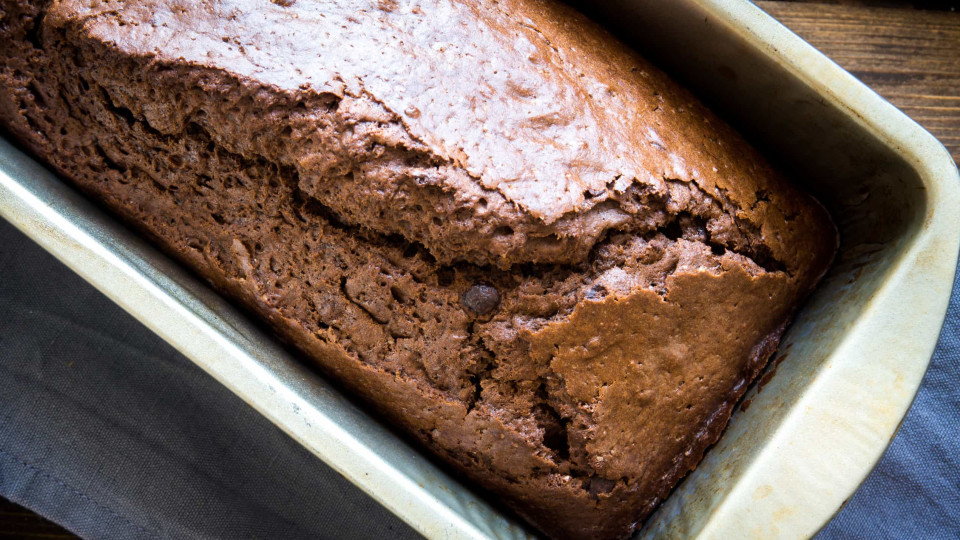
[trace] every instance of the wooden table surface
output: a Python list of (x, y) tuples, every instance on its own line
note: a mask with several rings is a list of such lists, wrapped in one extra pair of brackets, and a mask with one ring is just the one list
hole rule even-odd
[[(960, 11), (960, 1), (907, 2), (856, 0), (814, 0), (810, 1), (758, 1), (758, 5), (863, 81), (926, 128), (945, 144), (955, 159), (960, 163), (960, 14), (949, 9)], [(0, 498), (0, 539), (67, 539), (75, 536), (29, 511)], [(938, 10), (917, 9), (924, 6), (942, 8)]]
[(803, 2), (759, 1), (758, 5), (902, 110), (937, 137), (948, 149), (956, 160), (960, 163), (960, 12), (815, 4)]

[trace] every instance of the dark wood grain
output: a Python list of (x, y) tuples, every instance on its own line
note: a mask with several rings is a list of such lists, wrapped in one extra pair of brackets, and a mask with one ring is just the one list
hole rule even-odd
[(0, 498), (0, 539), (5, 540), (19, 539), (28, 540), (37, 540), (42, 539), (51, 540), (71, 540), (79, 538), (59, 526), (7, 500)]
[(960, 13), (878, 8), (871, 8), (774, 1), (761, 1), (758, 5), (868, 85), (935, 135), (950, 151), (956, 160), (960, 161)]
[(956, 0), (915, 0), (911, 1), (889, 0), (779, 0), (786, 2), (830, 4), (859, 7), (880, 7), (935, 10), (960, 11), (960, 1)]
[[(758, 5), (856, 76), (937, 136), (960, 163), (960, 14), (941, 11), (919, 11), (914, 8), (958, 9), (960, 2), (953, 0), (936, 0), (905, 2), (890, 0), (795, 0), (791, 1), (760, 1)], [(73, 539), (77, 537), (62, 528), (23, 508), (0, 498), (0, 539)], [(875, 7), (894, 5), (910, 9), (889, 9)]]

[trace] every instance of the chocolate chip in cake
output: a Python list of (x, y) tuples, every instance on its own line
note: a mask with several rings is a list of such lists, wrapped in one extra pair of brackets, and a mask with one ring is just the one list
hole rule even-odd
[(599, 477), (594, 477), (587, 483), (586, 488), (592, 496), (596, 497), (600, 494), (611, 493), (616, 486), (616, 480)]
[(598, 284), (587, 290), (585, 294), (585, 298), (593, 300), (601, 299), (606, 296), (608, 292), (606, 288), (602, 285)]
[(491, 313), (498, 307), (500, 300), (500, 296), (498, 290), (494, 287), (484, 284), (475, 284), (464, 293), (461, 298), (461, 303), (469, 310), (479, 315), (485, 315)]

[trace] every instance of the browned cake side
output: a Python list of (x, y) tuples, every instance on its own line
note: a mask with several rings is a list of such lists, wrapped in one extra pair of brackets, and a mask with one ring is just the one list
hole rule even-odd
[(228, 295), (264, 319), (342, 384), (554, 538), (625, 537), (719, 437), (734, 404), (771, 354), (792, 313), (822, 275), (836, 247), (836, 233), (820, 206), (788, 185), (740, 138), (666, 77), (589, 22), (564, 8), (538, 1), (425, 2), (415, 9), (398, 2), (320, 2), (56, 1), (5, 1), (0, 9), (0, 123), (24, 145)]

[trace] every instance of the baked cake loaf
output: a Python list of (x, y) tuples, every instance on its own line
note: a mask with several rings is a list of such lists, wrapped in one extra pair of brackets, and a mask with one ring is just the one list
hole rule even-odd
[(561, 5), (539, 0), (312, 1), (308, 0), (5, 0), (0, 8), (0, 119), (7, 132), (61, 174), (270, 325), (342, 385), (553, 538), (626, 537), (717, 440), (735, 404), (774, 350), (788, 320), (827, 268), (836, 247), (836, 232), (822, 207), (790, 185), (736, 134), (675, 83), (584, 17)]

